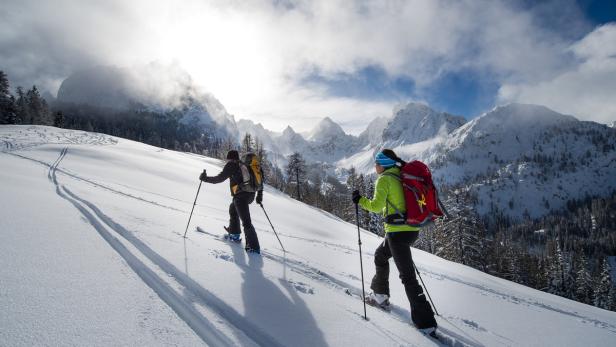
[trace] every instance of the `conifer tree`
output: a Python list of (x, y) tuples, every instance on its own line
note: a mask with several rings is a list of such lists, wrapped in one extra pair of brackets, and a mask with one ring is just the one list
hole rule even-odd
[(456, 203), (451, 203), (451, 218), (440, 219), (435, 224), (434, 232), (437, 237), (431, 247), (435, 248), (436, 254), (450, 260), (484, 270), (485, 266), (484, 257), (484, 248), (483, 241), (485, 228), (473, 210), (467, 194), (458, 198)]
[(241, 150), (244, 153), (254, 152), (254, 147), (255, 143), (254, 142), (251, 134), (250, 133), (246, 133), (242, 141), (242, 145)]
[(291, 185), (295, 185), (295, 190), (296, 198), (301, 201), (302, 200), (301, 193), (302, 188), (301, 187), (302, 183), (304, 180), (306, 172), (306, 165), (304, 160), (300, 153), (296, 152), (289, 156), (287, 165), (286, 170), (286, 174), (288, 181), (289, 189)]
[(614, 304), (610, 296), (613, 292), (610, 271), (610, 267), (606, 258), (602, 262), (602, 264), (597, 281), (598, 285), (595, 291), (594, 300), (594, 305), (600, 308), (606, 309), (610, 309), (610, 304)]
[(42, 97), (37, 87), (33, 86), (26, 94), (27, 102), (29, 109), (29, 124), (36, 124), (49, 125), (51, 124), (48, 106), (46, 101)]
[(560, 239), (557, 237), (553, 244), (553, 254), (549, 257), (548, 274), (548, 292), (553, 294), (562, 296), (564, 293), (563, 286), (564, 288), (563, 257), (562, 250), (560, 244)]
[(577, 301), (588, 304), (591, 304), (592, 294), (592, 278), (590, 272), (588, 268), (588, 262), (584, 252), (580, 252), (578, 259), (577, 270), (576, 274), (575, 287), (575, 297)]
[(28, 100), (21, 86), (18, 86), (16, 90), (17, 94), (17, 98), (15, 104), (16, 124), (31, 124), (30, 107), (29, 109)]
[(10, 93), (9, 83), (7, 75), (2, 71), (0, 69), (0, 124), (15, 124), (15, 99)]

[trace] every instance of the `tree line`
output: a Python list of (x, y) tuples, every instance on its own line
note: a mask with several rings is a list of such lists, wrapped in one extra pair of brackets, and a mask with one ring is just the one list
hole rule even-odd
[(0, 124), (31, 124), (54, 125), (54, 117), (52, 117), (47, 102), (41, 95), (37, 87), (35, 86), (28, 90), (24, 90), (21, 86), (16, 88), (16, 95), (10, 94), (10, 87), (7, 74), (0, 70)]

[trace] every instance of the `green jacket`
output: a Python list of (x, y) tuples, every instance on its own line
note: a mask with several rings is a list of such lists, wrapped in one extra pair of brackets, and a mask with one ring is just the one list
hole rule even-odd
[[(396, 207), (400, 213), (405, 214), (406, 210), (404, 194), (401, 182), (397, 178), (390, 175), (400, 176), (400, 169), (397, 167), (391, 167), (380, 174), (375, 184), (375, 190), (372, 200), (362, 197), (359, 201), (359, 205), (366, 210), (375, 213), (381, 213), (383, 217), (396, 213)], [(385, 232), (418, 231), (421, 229), (407, 225), (392, 225), (384, 222)]]

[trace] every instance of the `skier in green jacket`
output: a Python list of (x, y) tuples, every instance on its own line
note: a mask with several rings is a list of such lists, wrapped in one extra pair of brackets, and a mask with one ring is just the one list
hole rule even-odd
[(358, 190), (353, 191), (353, 201), (364, 209), (374, 213), (381, 213), (385, 220), (384, 226), (385, 232), (384, 240), (375, 251), (375, 259), (376, 273), (372, 280), (371, 285), (372, 292), (366, 300), (369, 303), (387, 309), (389, 305), (389, 259), (393, 257), (411, 307), (411, 314), (412, 320), (416, 327), (423, 330), (427, 333), (433, 333), (437, 325), (433, 311), (416, 277), (410, 247), (418, 237), (420, 228), (411, 226), (403, 222), (394, 222), (400, 219), (398, 215), (406, 213), (406, 207), (403, 189), (400, 178), (400, 166), (405, 163), (391, 149), (385, 149), (375, 155), (375, 170), (378, 175), (372, 200), (361, 196)]

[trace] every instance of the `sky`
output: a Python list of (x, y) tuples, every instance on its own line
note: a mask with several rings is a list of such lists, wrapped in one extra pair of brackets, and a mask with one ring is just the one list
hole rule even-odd
[(0, 69), (7, 73), (13, 87), (35, 85), (55, 96), (62, 81), (73, 72), (99, 65), (108, 65), (129, 68), (153, 62), (177, 66), (189, 73), (196, 85), (214, 95), (236, 119), (250, 119), (278, 132), (290, 125), (299, 131), (308, 131), (320, 118), (329, 117), (339, 123), (347, 132), (357, 134), (376, 116), (390, 116), (394, 107), (409, 101), (425, 103), (437, 110), (472, 118), (500, 104), (518, 102), (541, 104), (583, 120), (611, 123), (616, 117), (616, 2), (584, 0), (493, 0), (403, 0), (381, 1), (353, 0), (251, 0), (186, 0), (179, 2), (159, 0), (56, 1), (4, 0), (0, 12)]

